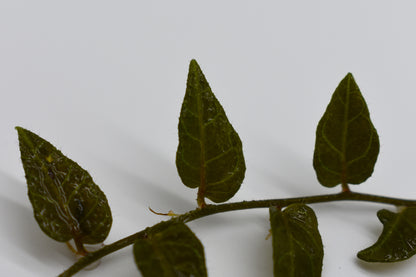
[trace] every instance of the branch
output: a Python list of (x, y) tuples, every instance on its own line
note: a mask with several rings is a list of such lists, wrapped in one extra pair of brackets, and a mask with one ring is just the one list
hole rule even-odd
[(348, 191), (344, 191), (336, 194), (319, 195), (306, 197), (301, 197), (281, 199), (257, 200), (229, 203), (214, 205), (206, 205), (203, 209), (198, 208), (182, 215), (171, 219), (167, 221), (163, 221), (136, 233), (115, 242), (87, 255), (79, 260), (61, 274), (58, 277), (67, 277), (72, 276), (90, 264), (109, 254), (132, 244), (138, 239), (145, 238), (148, 231), (151, 229), (156, 232), (163, 229), (172, 222), (189, 222), (207, 216), (220, 213), (238, 210), (261, 208), (268, 208), (272, 206), (285, 207), (291, 204), (298, 203), (308, 204), (329, 202), (338, 201), (361, 201), (388, 204), (398, 206), (416, 206), (416, 201), (381, 196), (369, 194), (365, 194)]

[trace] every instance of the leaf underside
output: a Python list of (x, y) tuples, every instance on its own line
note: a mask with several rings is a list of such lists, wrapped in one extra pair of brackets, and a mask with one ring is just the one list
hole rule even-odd
[(112, 222), (111, 212), (105, 195), (93, 181), (90, 175), (76, 163), (65, 156), (51, 144), (37, 135), (21, 127), (16, 127), (18, 134), (22, 162), (28, 187), (28, 195), (34, 211), (35, 218), (43, 232), (57, 241), (64, 242), (74, 239), (79, 243), (94, 244), (104, 241), (110, 230)]
[(356, 255), (361, 259), (368, 262), (395, 262), (407, 259), (416, 254), (416, 207), (409, 207), (398, 213), (395, 213), (384, 209), (379, 211), (377, 215), (382, 224), (384, 225), (382, 233), (376, 243), (370, 247), (363, 250)]
[(136, 264), (143, 276), (144, 277), (192, 277), (207, 277), (207, 272), (205, 262), (205, 258), (203, 246), (199, 240), (191, 230), (183, 223), (174, 223), (162, 231), (152, 234), (151, 232), (146, 239), (138, 239), (135, 243), (133, 248)]
[(176, 158), (177, 169), (183, 183), (190, 188), (199, 188), (199, 193), (217, 203), (227, 201), (237, 192), (244, 178), (246, 168), (243, 153), (241, 140), (229, 121), (221, 105), (214, 95), (205, 77), (196, 61), (192, 60), (190, 64), (186, 91), (181, 110), (178, 128), (179, 134), (179, 143)]
[(378, 135), (371, 121), (368, 109), (365, 101), (351, 73), (349, 73), (340, 83), (336, 89), (326, 110), (318, 125), (316, 132), (316, 139), (313, 165), (317, 175), (318, 181), (324, 186), (329, 187), (333, 187), (339, 184), (359, 184), (363, 182), (372, 175), (379, 151), (379, 140)]
[(313, 210), (308, 206), (301, 204), (292, 204), (282, 211), (274, 207), (270, 207), (270, 218), (273, 243), (274, 277), (291, 277), (306, 276), (310, 277), (321, 276), (323, 257), (323, 247), (321, 237), (319, 232), (317, 219)]

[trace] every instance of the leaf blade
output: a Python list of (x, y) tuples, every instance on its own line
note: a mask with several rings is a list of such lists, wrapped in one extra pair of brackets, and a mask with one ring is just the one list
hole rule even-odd
[(357, 257), (368, 262), (396, 262), (405, 260), (416, 254), (416, 207), (409, 207), (398, 213), (394, 213), (385, 209), (381, 210), (376, 214), (384, 226), (381, 234), (377, 241), (371, 246), (361, 251), (357, 255)]
[(147, 238), (143, 239), (138, 239), (133, 246), (133, 250), (136, 264), (140, 271), (144, 277), (157, 277), (161, 276), (170, 277), (183, 277), (187, 276), (202, 277), (206, 277), (207, 275), (203, 245), (191, 230), (183, 223), (172, 223), (164, 230), (154, 233), (150, 232)]
[(337, 87), (325, 112), (318, 124), (316, 132), (316, 138), (313, 165), (317, 175), (318, 181), (324, 186), (329, 187), (333, 187), (339, 184), (345, 185), (350, 184), (359, 184), (363, 182), (372, 175), (379, 151), (379, 140), (377, 132), (371, 121), (367, 105), (351, 73), (348, 73)]
[(37, 135), (21, 127), (16, 127), (18, 134), (22, 162), (28, 187), (28, 196), (33, 208), (35, 219), (44, 233), (53, 239), (62, 242), (72, 239), (81, 244), (95, 244), (104, 241), (110, 231), (112, 223), (111, 211), (108, 205), (107, 199), (104, 194), (94, 182), (88, 172), (83, 169), (76, 163), (65, 156), (51, 144)]
[(311, 208), (303, 204), (291, 204), (283, 211), (273, 207), (269, 208), (273, 245), (274, 277), (315, 276), (321, 276), (323, 256), (323, 247), (318, 228), (318, 223), (315, 214)]
[(190, 63), (186, 91), (181, 110), (178, 127), (179, 143), (176, 158), (177, 169), (182, 182), (190, 188), (198, 188), (198, 200), (203, 202), (205, 197), (217, 203), (227, 201), (238, 191), (245, 175), (245, 164), (241, 140), (228, 119), (221, 105), (213, 93), (203, 73), (196, 61), (192, 59)]

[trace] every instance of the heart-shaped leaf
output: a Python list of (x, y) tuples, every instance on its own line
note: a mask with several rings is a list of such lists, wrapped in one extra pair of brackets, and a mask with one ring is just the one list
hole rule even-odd
[(416, 254), (416, 207), (409, 207), (398, 213), (396, 213), (383, 209), (378, 212), (377, 216), (384, 226), (382, 233), (376, 243), (370, 247), (363, 250), (356, 255), (361, 259), (368, 262), (393, 262), (405, 260)]
[(203, 246), (199, 240), (191, 230), (183, 223), (173, 223), (164, 230), (154, 233), (150, 231), (146, 239), (138, 239), (135, 243), (133, 248), (136, 264), (144, 277), (196, 277), (207, 277), (207, 272), (205, 262), (205, 258)]
[(339, 184), (345, 185), (350, 184), (359, 184), (365, 181), (372, 174), (377, 158), (379, 151), (379, 139), (376, 130), (371, 122), (369, 112), (365, 101), (351, 73), (348, 73), (336, 89), (328, 106), (318, 125), (316, 132), (316, 142), (313, 163), (319, 182), (324, 186), (329, 187), (333, 187)]
[(179, 122), (179, 142), (176, 159), (177, 169), (183, 183), (190, 188), (198, 188), (198, 206), (205, 206), (204, 197), (208, 198), (216, 203), (227, 201), (237, 192), (244, 178), (246, 168), (243, 153), (241, 140), (229, 121), (221, 105), (214, 95), (205, 77), (196, 61), (192, 60), (190, 64), (186, 92), (183, 102)]
[(93, 181), (90, 175), (76, 163), (65, 156), (51, 144), (37, 135), (21, 127), (15, 127), (18, 133), (21, 157), (28, 187), (28, 195), (34, 210), (34, 215), (41, 229), (50, 237), (61, 242), (65, 242), (74, 239), (77, 245), (82, 244), (95, 244), (104, 241), (110, 230), (112, 222), (111, 212), (105, 195)]
[(273, 207), (270, 208), (270, 214), (271, 228), (273, 243), (274, 277), (285, 277), (306, 276), (310, 277), (321, 276), (323, 257), (323, 247), (321, 237), (319, 232), (317, 219), (313, 210), (309, 207), (303, 204), (291, 204), (283, 211)]

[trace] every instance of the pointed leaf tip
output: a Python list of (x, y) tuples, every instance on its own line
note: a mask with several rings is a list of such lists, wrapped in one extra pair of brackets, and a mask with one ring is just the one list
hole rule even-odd
[(190, 64), (191, 67), (195, 66), (199, 66), (199, 65), (196, 60), (197, 59), (191, 59)]
[(181, 110), (178, 128), (179, 142), (176, 158), (177, 169), (183, 183), (190, 188), (198, 188), (198, 206), (203, 206), (205, 196), (216, 203), (227, 201), (237, 192), (244, 178), (245, 166), (241, 140), (228, 119), (222, 107), (212, 91), (203, 73), (195, 60), (191, 60), (186, 91)]
[(368, 262), (396, 262), (405, 260), (416, 254), (416, 207), (409, 207), (398, 213), (395, 213), (384, 209), (379, 211), (377, 215), (380, 221), (383, 225), (383, 230), (378, 240), (371, 246), (361, 251), (357, 255), (357, 257)]
[(95, 244), (104, 241), (110, 230), (112, 222), (111, 212), (105, 195), (93, 181), (90, 175), (76, 163), (65, 156), (51, 144), (37, 135), (21, 127), (15, 127), (18, 133), (21, 158), (28, 187), (28, 195), (33, 208), (35, 218), (43, 232), (53, 239), (63, 242), (73, 239), (82, 244)]
[(314, 151), (313, 165), (320, 183), (324, 186), (329, 187), (333, 187), (339, 184), (345, 185), (350, 184), (359, 184), (363, 182), (372, 175), (379, 151), (379, 140), (377, 132), (371, 121), (367, 105), (351, 73), (348, 73), (338, 86), (335, 91), (328, 105), (324, 114), (319, 122), (316, 132), (315, 153)]

